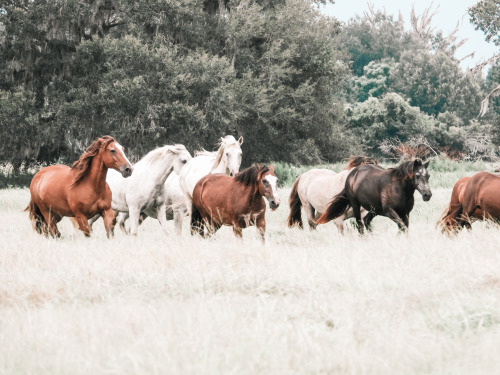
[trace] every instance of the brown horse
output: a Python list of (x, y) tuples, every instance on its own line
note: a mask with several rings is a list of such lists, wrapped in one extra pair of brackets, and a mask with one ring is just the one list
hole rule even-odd
[[(427, 169), (429, 162), (423, 164), (421, 160), (417, 160), (404, 162), (397, 167), (386, 170), (379, 165), (367, 164), (352, 169), (346, 180), (344, 189), (335, 197), (317, 222), (319, 224), (325, 223), (344, 214), (349, 207), (353, 209), (359, 231), (362, 235), (365, 226), (370, 230), (370, 223), (375, 216), (379, 215), (388, 217), (396, 223), (401, 231), (407, 231), (409, 224), (409, 215), (414, 205), (414, 193), (417, 189), (422, 195), (424, 201), (428, 201), (432, 195), (428, 182), (429, 176)], [(360, 210), (361, 207), (368, 211), (368, 212), (362, 221)]]
[(482, 220), (489, 218), (497, 220), (500, 219), (500, 197), (498, 193), (500, 190), (500, 177), (496, 175), (486, 172), (481, 172), (471, 177), (463, 177), (456, 182), (453, 189), (448, 210), (442, 219), (438, 223), (444, 232), (456, 231), (464, 227), (471, 228), (471, 223), (476, 219)]
[(266, 207), (264, 197), (268, 199), (270, 208), (275, 211), (281, 203), (277, 191), (277, 179), (272, 166), (265, 166), (255, 165), (242, 171), (233, 177), (223, 174), (212, 174), (204, 176), (196, 185), (193, 192), (193, 198), (191, 222), (191, 233), (198, 233), (204, 235), (205, 225), (208, 233), (214, 233), (223, 225), (232, 226), (234, 234), (238, 237), (242, 237), (242, 229), (252, 225), (256, 225), (263, 242), (265, 238), (266, 221), (265, 216)]
[(113, 235), (113, 212), (111, 208), (111, 192), (106, 182), (106, 175), (109, 167), (118, 170), (125, 177), (131, 176), (133, 168), (123, 151), (123, 147), (110, 136), (103, 136), (93, 142), (71, 168), (65, 165), (55, 165), (44, 168), (37, 173), (33, 178), (30, 185), (31, 200), (27, 208), (34, 229), (41, 234), (59, 237), (60, 233), (56, 224), (61, 220), (63, 216), (74, 217), (78, 224), (79, 228), (88, 237), (91, 230), (87, 219), (97, 214), (103, 215), (106, 232), (108, 236)]

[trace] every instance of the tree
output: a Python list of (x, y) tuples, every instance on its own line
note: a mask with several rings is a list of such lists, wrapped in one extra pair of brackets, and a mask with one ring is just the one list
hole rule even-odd
[(481, 30), (485, 35), (486, 41), (491, 42), (500, 47), (500, 3), (496, 0), (480, 0), (477, 4), (467, 10), (469, 11), (470, 21), (474, 26), (476, 30)]

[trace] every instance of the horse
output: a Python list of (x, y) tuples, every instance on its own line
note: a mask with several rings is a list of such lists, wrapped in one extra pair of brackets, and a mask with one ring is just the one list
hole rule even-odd
[[(334, 196), (341, 192), (345, 185), (345, 181), (351, 169), (363, 164), (373, 164), (377, 163), (368, 157), (358, 156), (351, 156), (345, 169), (338, 173), (328, 169), (312, 169), (299, 176), (293, 184), (289, 199), (290, 213), (288, 217), (288, 227), (297, 226), (303, 230), (303, 223), (301, 215), (301, 206), (305, 210), (310, 230), (316, 229), (316, 221), (326, 209), (328, 204)], [(343, 221), (354, 216), (351, 208), (342, 216), (334, 220), (340, 234), (344, 231)], [(361, 214), (362, 218), (366, 215), (366, 211), (362, 209)]]
[(191, 221), (191, 234), (197, 233), (203, 236), (205, 227), (209, 234), (215, 233), (222, 225), (232, 226), (235, 236), (242, 238), (242, 229), (252, 225), (256, 225), (262, 241), (265, 241), (266, 222), (265, 217), (266, 206), (264, 196), (268, 200), (270, 209), (274, 211), (279, 207), (280, 201), (277, 191), (277, 179), (272, 165), (268, 166), (261, 166), (257, 164), (243, 170), (233, 178), (224, 174), (208, 174), (197, 183), (193, 192), (193, 197)]
[[(417, 189), (421, 194), (424, 201), (428, 201), (432, 195), (428, 182), (430, 176), (427, 170), (430, 161), (423, 164), (421, 160), (417, 160), (404, 162), (397, 167), (386, 170), (382, 166), (370, 164), (362, 165), (351, 170), (346, 180), (344, 189), (334, 197), (325, 211), (316, 222), (319, 224), (323, 224), (344, 214), (350, 206), (353, 209), (359, 233), (364, 234), (364, 226), (371, 230), (370, 224), (374, 217), (379, 215), (388, 217), (398, 225), (400, 231), (407, 231), (409, 224), (409, 215), (414, 205), (414, 193)], [(361, 206), (368, 212), (362, 221), (360, 210)]]
[(120, 217), (123, 221), (130, 216), (131, 221), (130, 230), (130, 234), (137, 235), (141, 212), (143, 212), (148, 216), (156, 217), (165, 233), (168, 233), (166, 217), (167, 205), (163, 198), (163, 194), (164, 184), (168, 176), (174, 171), (178, 173), (185, 164), (191, 159), (191, 155), (187, 150), (184, 145), (177, 144), (175, 145), (167, 145), (151, 151), (138, 162), (134, 167), (134, 173), (129, 179), (123, 179), (120, 175), (110, 171), (107, 176), (106, 180), (112, 192), (112, 199), (111, 206), (114, 211), (125, 213)]
[(106, 182), (106, 175), (109, 168), (119, 171), (124, 178), (131, 176), (133, 168), (126, 156), (123, 147), (110, 136), (103, 136), (92, 143), (78, 160), (74, 162), (71, 168), (65, 165), (56, 165), (45, 167), (35, 174), (30, 185), (31, 200), (27, 208), (33, 227), (38, 233), (57, 237), (61, 235), (56, 224), (65, 216), (74, 217), (79, 228), (87, 237), (92, 232), (87, 219), (97, 214), (103, 215), (105, 228), (108, 237), (113, 236), (113, 212), (111, 208), (112, 193)]
[(198, 181), (206, 175), (213, 173), (225, 173), (233, 177), (239, 170), (241, 164), (242, 156), (241, 146), (243, 142), (242, 135), (237, 141), (232, 135), (228, 135), (220, 139), (218, 151), (212, 152), (203, 150), (195, 153), (195, 157), (190, 160), (184, 167), (179, 175), (180, 186), (184, 194), (186, 201), (186, 205), (190, 211), (192, 204), (193, 191)]
[(453, 188), (449, 206), (447, 211), (443, 218), (438, 222), (444, 232), (456, 231), (464, 227), (471, 229), (472, 222), (476, 219), (483, 220), (488, 218), (496, 220), (500, 219), (500, 198), (498, 192), (500, 188), (500, 176), (487, 172), (480, 172), (471, 177), (463, 177), (456, 182)]
[[(188, 212), (185, 201), (185, 198), (179, 184), (179, 175), (173, 170), (164, 183), (160, 200), (165, 202), (166, 208), (166, 221), (173, 220), (176, 234), (179, 235), (182, 233), (182, 225), (184, 217), (186, 217)], [(125, 233), (129, 233), (125, 227), (125, 222), (128, 217), (127, 212), (120, 212), (116, 219), (116, 223)], [(139, 226), (149, 216), (156, 218), (156, 213), (150, 211), (148, 216), (145, 212), (141, 212), (139, 222)]]

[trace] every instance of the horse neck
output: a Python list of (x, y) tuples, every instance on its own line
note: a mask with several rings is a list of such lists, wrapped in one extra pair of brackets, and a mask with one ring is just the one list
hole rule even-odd
[(404, 188), (404, 191), (408, 193), (409, 195), (413, 196), (414, 193), (416, 189), (413, 185), (412, 180), (411, 178), (406, 178), (401, 181), (401, 182)]
[(91, 184), (95, 189), (97, 191), (104, 191), (106, 187), (106, 178), (108, 167), (105, 165), (98, 153), (92, 160), (90, 166), (89, 172), (84, 180)]
[(258, 204), (262, 202), (263, 195), (261, 194), (259, 190), (258, 185), (249, 185), (247, 186), (243, 185), (244, 192), (242, 195), (242, 200), (246, 200), (248, 202), (248, 206), (253, 208), (256, 204)]
[(158, 163), (157, 169), (158, 173), (154, 175), (154, 180), (156, 185), (163, 185), (166, 180), (170, 174), (173, 170), (173, 163), (174, 157), (170, 154), (165, 160), (160, 163)]
[(217, 161), (219, 157), (219, 152), (224, 152), (224, 150), (220, 150), (215, 154), (214, 163), (213, 167), (212, 168), (211, 173), (226, 173), (227, 169), (227, 164), (222, 156), (217, 164)]

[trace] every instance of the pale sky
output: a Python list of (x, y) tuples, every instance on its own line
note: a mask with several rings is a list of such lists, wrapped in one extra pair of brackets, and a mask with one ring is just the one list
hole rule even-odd
[[(461, 39), (468, 38), (468, 41), (456, 51), (455, 55), (459, 60), (474, 51), (476, 51), (474, 58), (467, 58), (461, 63), (462, 67), (473, 67), (477, 63), (483, 61), (499, 52), (499, 48), (492, 43), (487, 43), (484, 39), (484, 34), (479, 30), (476, 31), (469, 21), (469, 17), (467, 13), (467, 9), (476, 4), (479, 0), (420, 0), (416, 1), (400, 0), (371, 0), (370, 3), (374, 5), (375, 10), (385, 10), (388, 15), (392, 14), (397, 20), (400, 9), (405, 21), (405, 28), (410, 29), (410, 16), (412, 7), (414, 4), (417, 17), (421, 15), (425, 9), (432, 5), (432, 10), (436, 10), (439, 5), (437, 12), (432, 21), (432, 25), (436, 31), (441, 30), (445, 36), (453, 31), (458, 22), (460, 22), (459, 30), (456, 35)], [(330, 4), (322, 8), (323, 12), (340, 20), (346, 22), (357, 14), (362, 15), (364, 11), (368, 11), (368, 0), (336, 0), (334, 5)]]

